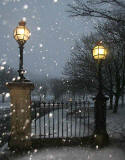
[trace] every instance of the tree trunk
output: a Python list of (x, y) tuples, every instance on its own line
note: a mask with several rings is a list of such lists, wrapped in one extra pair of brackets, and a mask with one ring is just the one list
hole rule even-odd
[(118, 109), (118, 107), (119, 97), (121, 96), (117, 95), (115, 97), (115, 103), (113, 111), (113, 113), (117, 113)]
[(2, 94), (2, 103), (6, 102), (5, 101), (5, 94)]
[(111, 95), (109, 97), (110, 99), (110, 103), (109, 110), (112, 110), (113, 108), (113, 95)]
[(42, 95), (40, 93), (40, 102), (42, 102)]
[(122, 108), (124, 105), (124, 90), (123, 88), (122, 95)]
[(122, 95), (122, 108), (124, 105), (124, 95)]
[(73, 92), (72, 94), (73, 98), (72, 100), (75, 101), (75, 96), (77, 95)]

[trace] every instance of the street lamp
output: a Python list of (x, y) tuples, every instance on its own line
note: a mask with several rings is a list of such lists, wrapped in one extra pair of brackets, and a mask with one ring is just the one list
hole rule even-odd
[(95, 47), (94, 46), (93, 52), (93, 56), (95, 60), (104, 60), (106, 58), (107, 54), (107, 49), (102, 45), (102, 41), (99, 41)]
[[(10, 106), (11, 110), (12, 114), (13, 113), (10, 118), (11, 118), (10, 135), (9, 144), (8, 142), (9, 148), (16, 150), (29, 150), (31, 147), (31, 106), (31, 92), (34, 88), (34, 84), (30, 81), (25, 79), (24, 75), (23, 64), (23, 51), (24, 45), (26, 42), (30, 37), (30, 32), (27, 28), (26, 26), (26, 22), (22, 21), (21, 21), (17, 27), (15, 29), (13, 35), (14, 35), (14, 39), (18, 42), (20, 51), (19, 68), (18, 73), (19, 71), (19, 79), (15, 80), (17, 81), (7, 83), (7, 86), (10, 92), (10, 96), (11, 104), (14, 104)], [(14, 109), (14, 113), (13, 111)]]
[(94, 98), (95, 102), (95, 109), (94, 111), (95, 121), (94, 136), (97, 144), (102, 145), (106, 143), (107, 141), (108, 143), (108, 135), (106, 129), (106, 102), (107, 98), (103, 95), (102, 89), (103, 91), (102, 83), (103, 83), (102, 79), (102, 75), (101, 71), (102, 65), (101, 65), (103, 60), (105, 60), (107, 55), (107, 49), (103, 46), (102, 41), (98, 42), (97, 44), (93, 49), (93, 57), (98, 63), (98, 84), (99, 82), (98, 92), (97, 96)]
[(25, 72), (23, 68), (23, 53), (24, 45), (28, 39), (29, 39), (31, 34), (29, 30), (26, 26), (26, 22), (22, 20), (22, 21), (19, 22), (19, 24), (14, 31), (13, 36), (14, 34), (14, 39), (18, 42), (20, 51), (20, 57), (19, 68), (18, 72), (19, 72), (20, 81), (24, 81), (25, 80), (24, 73)]

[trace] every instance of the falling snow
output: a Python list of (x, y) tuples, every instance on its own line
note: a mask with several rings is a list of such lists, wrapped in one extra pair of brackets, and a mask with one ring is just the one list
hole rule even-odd
[(41, 49), (43, 46), (43, 44), (42, 44), (39, 45)]
[(26, 3), (23, 7), (23, 9), (26, 9), (24, 10), (28, 9), (28, 5)]
[[(78, 147), (80, 146), (74, 147), (68, 147), (50, 148), (46, 148), (48, 149), (42, 148), (44, 149), (40, 150), (36, 148), (32, 151), (28, 151), (27, 154), (20, 157), (19, 155), (18, 158), (12, 156), (10, 160), (12, 159), (15, 160), (25, 160), (29, 159), (34, 160), (73, 160), (77, 159), (78, 160), (86, 159), (85, 160), (108, 160), (124, 160), (125, 154), (124, 150), (122, 149), (125, 147), (125, 144), (123, 140), (122, 144), (120, 140), (122, 137), (119, 137), (119, 142), (115, 143), (112, 142), (110, 145), (104, 148), (100, 149), (98, 145), (94, 148), (92, 149), (89, 147)], [(110, 116), (111, 112), (109, 110), (108, 113), (108, 122), (110, 126), (108, 126), (109, 131), (107, 132), (110, 132), (110, 130), (113, 130), (115, 134), (115, 132), (117, 127), (117, 131), (121, 131), (121, 126), (119, 126), (119, 121), (122, 123), (120, 124), (124, 126), (124, 116), (125, 110), (124, 108), (120, 108), (119, 113), (118, 115)], [(26, 119), (24, 128), (29, 122), (29, 119)], [(53, 116), (53, 115), (50, 111), (49, 116), (50, 120)], [(5, 119), (8, 115), (9, 114), (4, 114)], [(125, 131), (125, 127), (122, 127), (123, 131)], [(4, 131), (3, 136), (7, 134)], [(22, 108), (21, 112), (24, 113), (24, 111)], [(39, 113), (37, 113), (37, 117), (39, 117)], [(30, 136), (34, 136), (33, 132)], [(28, 135), (24, 138), (28, 139)], [(2, 143), (2, 140), (0, 140), (0, 143)], [(65, 138), (63, 140), (65, 143)], [(13, 106), (13, 104), (10, 105)], [(15, 112), (15, 110), (12, 111)], [(113, 121), (112, 122), (112, 123), (109, 122)], [(113, 124), (114, 121), (114, 126)], [(12, 114), (11, 112), (10, 114)], [(115, 125), (115, 129), (114, 127)], [(114, 134), (113, 136), (115, 136)], [(123, 145), (124, 147), (122, 147)]]
[[(5, 5), (2, 7), (0, 7), (1, 31), (1, 37), (2, 41), (1, 48), (1, 58), (3, 55), (6, 56), (7, 64), (17, 69), (18, 65), (18, 48), (17, 44), (14, 40), (12, 35), (14, 29), (18, 24), (21, 19), (27, 22), (27, 26), (31, 32), (32, 36), (31, 37), (26, 44), (24, 50), (24, 65), (28, 72), (33, 74), (35, 73), (39, 75), (41, 74), (41, 70), (44, 74), (41, 76), (46, 76), (47, 73), (51, 76), (61, 76), (63, 68), (65, 64), (66, 60), (70, 55), (71, 46), (73, 46), (76, 38), (83, 32), (82, 24), (80, 20), (75, 20), (70, 19), (65, 11), (67, 9), (67, 5), (70, 1), (65, 0), (63, 1), (59, 0), (43, 1), (38, 0), (38, 1), (34, 0), (25, 2), (20, 0), (0, 0), (0, 6)], [(46, 62), (41, 61), (41, 54), (44, 58), (46, 53)], [(54, 3), (59, 5), (51, 5)], [(0, 65), (3, 66), (3, 64)], [(20, 15), (21, 12), (21, 17)], [(43, 46), (44, 43), (44, 48)], [(60, 60), (61, 57), (61, 62)]]
[(5, 95), (7, 98), (10, 97), (10, 93), (6, 93), (6, 95)]
[(26, 20), (26, 17), (23, 17), (22, 20), (26, 22), (27, 18)]
[(40, 150), (34, 149), (33, 153), (28, 152), (27, 156), (22, 157), (13, 159), (16, 160), (77, 160), (75, 159), (80, 160), (124, 160), (125, 153), (121, 150), (116, 147), (111, 147), (105, 148), (101, 150), (96, 150), (87, 148), (75, 147), (60, 147), (55, 149), (56, 148), (44, 149)]
[(52, 0), (55, 2), (53, 3), (57, 3), (59, 1), (57, 0)]
[[(0, 0), (0, 26), (1, 30), (0, 39), (1, 44), (0, 53), (0, 70), (1, 72), (5, 70), (5, 66), (9, 65), (13, 67), (17, 70), (18, 66), (19, 56), (18, 44), (16, 42), (13, 38), (13, 31), (16, 26), (21, 19), (27, 22), (27, 26), (30, 30), (32, 34), (30, 39), (25, 46), (24, 53), (24, 66), (28, 71), (28, 73), (40, 75), (40, 78), (44, 76), (48, 77), (55, 76), (61, 76), (63, 68), (67, 58), (69, 58), (70, 52), (74, 49), (73, 45), (74, 45), (76, 39), (84, 32), (85, 34), (90, 33), (91, 29), (93, 30), (93, 26), (96, 25), (95, 19), (90, 22), (75, 18), (73, 20), (68, 17), (67, 8), (67, 4), (71, 2), (70, 0), (52, 0), (48, 1), (44, 0), (31, 0), (27, 1), (15, 0)], [(95, 150), (93, 150), (88, 148), (72, 147), (55, 148), (39, 150), (35, 148), (33, 152), (29, 151), (27, 156), (22, 157), (17, 159), (22, 160), (77, 160), (83, 160), (81, 159), (90, 160), (124, 160), (125, 155), (123, 151), (116, 146), (110, 146), (101, 150), (97, 145)], [(119, 137), (121, 133), (121, 131), (125, 131), (124, 119), (120, 119), (120, 123), (118, 117), (113, 116), (109, 117), (107, 124), (110, 136)], [(16, 112), (13, 108), (12, 112), (3, 114), (3, 117), (6, 118)], [(5, 95), (5, 99), (10, 98), (10, 93), (1, 93)], [(1, 108), (7, 108), (8, 105), (13, 106), (13, 104), (4, 104)], [(21, 78), (13, 76), (12, 81), (18, 80)], [(53, 114), (49, 112), (49, 118), (53, 118)], [(43, 90), (43, 86), (39, 86), (39, 90)], [(25, 125), (26, 125), (30, 122), (27, 118)], [(23, 115), (24, 109), (19, 110)], [(7, 133), (3, 131), (2, 135), (6, 135)], [(119, 115), (123, 116), (123, 113), (120, 112)], [(37, 113), (37, 117), (40, 117), (39, 113)], [(11, 73), (8, 69), (7, 74)], [(2, 142), (1, 137), (0, 139), (0, 145)], [(34, 136), (33, 132), (30, 136)], [(46, 96), (42, 94), (43, 98)], [(29, 109), (32, 106), (28, 106)], [(28, 139), (27, 135), (25, 138)], [(81, 110), (78, 111), (81, 113)], [(65, 138), (63, 141), (65, 142)], [(35, 76), (32, 77), (35, 78)], [(5, 83), (8, 84), (8, 82)]]
[(4, 66), (0, 66), (0, 70), (4, 70)]
[(39, 27), (37, 27), (37, 30), (40, 31), (42, 29)]

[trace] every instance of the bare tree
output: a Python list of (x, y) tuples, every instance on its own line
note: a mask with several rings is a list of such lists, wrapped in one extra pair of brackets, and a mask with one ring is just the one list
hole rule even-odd
[(124, 0), (85, 0), (73, 0), (76, 2), (72, 4), (67, 5), (70, 7), (70, 8), (68, 12), (70, 12), (70, 15), (73, 16), (90, 17), (102, 18), (112, 20), (118, 22), (125, 22), (124, 18), (123, 18), (125, 15), (125, 4)]
[[(124, 32), (125, 28), (124, 23), (120, 22), (120, 23), (113, 21), (108, 21), (104, 24), (99, 25), (97, 29), (99, 34), (103, 37), (105, 42), (109, 45), (110, 50), (110, 54), (108, 59), (108, 63), (106, 66), (107, 76), (108, 74), (107, 79), (110, 78), (110, 85), (111, 86), (107, 87), (109, 91), (109, 88), (112, 90), (107, 92), (110, 92), (110, 96), (112, 97), (114, 93), (115, 99), (114, 113), (115, 112), (117, 112), (118, 104), (119, 97), (123, 94), (123, 92), (125, 84), (125, 47), (125, 34)], [(110, 77), (109, 75), (110, 73)]]
[(73, 50), (72, 51), (70, 60), (67, 62), (64, 68), (64, 73), (63, 73), (70, 82), (72, 82), (72, 88), (73, 88), (77, 90), (83, 89), (82, 90), (88, 89), (86, 90), (91, 91), (97, 89), (97, 85), (96, 78), (97, 80), (96, 68), (96, 64), (94, 60), (93, 61), (92, 53), (91, 53), (93, 46), (94, 48), (95, 42), (94, 35), (90, 35), (92, 36), (86, 36), (88, 37), (83, 36), (83, 38), (79, 41), (77, 41)]
[(51, 79), (50, 82), (51, 86), (51, 90), (54, 96), (55, 101), (59, 100), (59, 99), (66, 91), (66, 87), (64, 81), (60, 79), (54, 78), (56, 79)]
[(106, 46), (110, 48), (110, 53), (107, 58), (108, 59), (103, 62), (102, 70), (103, 74), (103, 88), (106, 94), (110, 95), (111, 104), (110, 102), (111, 107), (109, 108), (112, 108), (112, 102), (113, 94), (115, 97), (115, 103), (114, 107), (113, 112), (116, 113), (118, 109), (118, 105), (119, 99), (122, 93), (123, 89), (125, 85), (125, 57), (124, 53), (125, 47), (125, 43), (121, 37), (120, 35), (121, 35), (123, 31), (122, 26), (117, 29), (117, 22), (113, 22), (113, 26), (109, 21), (108, 26), (107, 23), (103, 25), (100, 26), (102, 27), (98, 27), (98, 34), (94, 34), (86, 37), (84, 36), (79, 43), (77, 42), (71, 55), (71, 57), (70, 62), (68, 62), (65, 69), (65, 74), (70, 77), (68, 79), (72, 79), (77, 82), (81, 82), (81, 87), (86, 86), (87, 82), (90, 88), (94, 88), (96, 89), (98, 85), (97, 84), (96, 64), (92, 57), (92, 49), (94, 45), (95, 42), (97, 42), (97, 39), (100, 38), (104, 41)]
[(47, 80), (40, 80), (36, 82), (34, 82), (35, 86), (35, 89), (37, 93), (38, 93), (40, 97), (40, 101), (41, 101), (43, 96), (43, 100), (46, 100), (47, 92), (48, 92), (49, 84), (47, 86)]

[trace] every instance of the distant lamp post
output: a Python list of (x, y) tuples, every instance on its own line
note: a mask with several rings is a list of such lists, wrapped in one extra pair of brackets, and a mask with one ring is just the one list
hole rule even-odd
[(95, 116), (95, 121), (94, 136), (97, 144), (102, 145), (108, 142), (108, 135), (106, 129), (106, 102), (107, 98), (103, 95), (102, 90), (103, 90), (102, 83), (103, 83), (102, 79), (102, 75), (101, 71), (102, 67), (101, 65), (103, 60), (105, 60), (107, 55), (107, 50), (103, 45), (101, 40), (100, 42), (98, 42), (96, 46), (93, 49), (93, 57), (96, 61), (97, 59), (98, 65), (98, 84), (99, 82), (98, 92), (97, 96), (94, 98), (95, 102), (95, 112), (94, 110)]
[(23, 53), (24, 45), (28, 39), (29, 39), (31, 34), (29, 30), (26, 26), (26, 22), (22, 20), (22, 21), (19, 22), (19, 24), (14, 31), (14, 39), (18, 42), (20, 51), (20, 57), (19, 68), (18, 72), (19, 72), (20, 81), (24, 81), (25, 80), (24, 73), (25, 72), (23, 68)]

